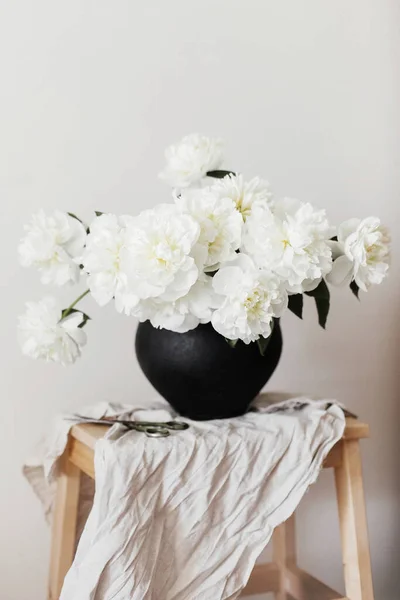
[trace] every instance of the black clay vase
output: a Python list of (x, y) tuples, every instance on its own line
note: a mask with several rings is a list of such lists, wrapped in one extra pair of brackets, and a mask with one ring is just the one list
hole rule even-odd
[(282, 339), (279, 321), (275, 321), (275, 326), (264, 356), (260, 354), (257, 343), (247, 345), (239, 341), (234, 349), (213, 328), (211, 324), (199, 325), (196, 329), (182, 334), (155, 328), (147, 321), (138, 325), (135, 346), (137, 358), (144, 373), (152, 385), (180, 415), (196, 420), (205, 420), (234, 417), (244, 414), (252, 401), (272, 375), (279, 361), (282, 349)]

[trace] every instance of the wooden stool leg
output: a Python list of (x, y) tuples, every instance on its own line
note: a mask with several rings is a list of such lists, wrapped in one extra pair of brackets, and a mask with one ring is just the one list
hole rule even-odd
[(341, 465), (335, 468), (335, 478), (339, 513), (346, 594), (351, 600), (374, 600), (370, 558), (363, 485), (361, 459), (358, 440), (343, 440), (343, 455)]
[(68, 460), (67, 454), (66, 454), (57, 483), (57, 490), (53, 517), (49, 585), (49, 600), (58, 600), (60, 595), (65, 576), (72, 563), (74, 555), (76, 538), (76, 529), (79, 497), (80, 475), (80, 470)]
[(295, 524), (295, 515), (293, 514), (287, 521), (276, 528), (273, 534), (273, 562), (279, 567), (280, 579), (279, 590), (275, 595), (276, 600), (288, 600), (289, 597), (286, 592), (286, 567), (296, 565), (296, 547)]

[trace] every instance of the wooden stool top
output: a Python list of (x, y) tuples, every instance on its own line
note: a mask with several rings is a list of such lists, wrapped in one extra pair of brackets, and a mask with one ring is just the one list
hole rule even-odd
[[(94, 450), (96, 442), (103, 437), (109, 429), (107, 425), (87, 424), (80, 424), (72, 427), (70, 434), (70, 445), (68, 451), (70, 460), (90, 477), (94, 478)], [(354, 418), (346, 417), (346, 426), (343, 438), (345, 440), (357, 440), (369, 437), (369, 425)], [(341, 451), (340, 444), (337, 444), (332, 450), (325, 463), (324, 467), (333, 467), (337, 466), (341, 459)]]
[[(102, 438), (110, 428), (105, 425), (87, 424), (74, 425), (71, 431), (71, 436), (89, 448), (93, 450), (95, 446), (96, 441)], [(354, 418), (346, 417), (346, 426), (344, 434), (344, 439), (360, 439), (369, 437), (369, 425), (365, 423), (361, 422)]]

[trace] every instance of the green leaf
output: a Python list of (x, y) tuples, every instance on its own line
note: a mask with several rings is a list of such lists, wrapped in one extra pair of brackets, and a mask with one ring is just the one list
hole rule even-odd
[(303, 309), (303, 294), (299, 293), (298, 294), (294, 294), (289, 296), (288, 299), (288, 307), (295, 315), (301, 319), (304, 317), (302, 317)]
[(236, 175), (236, 173), (232, 171), (224, 170), (213, 170), (206, 172), (207, 176), (216, 178), (221, 179), (228, 175)]
[(350, 286), (349, 286), (351, 290), (358, 300), (359, 300), (359, 287), (355, 281), (353, 280), (350, 284)]
[(261, 356), (265, 356), (265, 353), (268, 346), (269, 345), (272, 334), (272, 332), (267, 338), (261, 337), (257, 340), (257, 343)]
[(315, 290), (305, 293), (309, 296), (314, 297), (316, 304), (318, 315), (319, 325), (325, 329), (330, 305), (330, 294), (329, 289), (325, 281), (322, 279), (320, 283)]
[(83, 222), (78, 216), (73, 213), (69, 212), (67, 212), (68, 215), (83, 224)]
[(271, 324), (271, 332), (269, 336), (265, 338), (266, 337), (260, 337), (256, 342), (258, 346), (261, 356), (264, 356), (270, 342), (275, 325), (275, 322), (279, 322), (279, 319), (272, 319)]
[(90, 231), (89, 227), (86, 227), (82, 220), (73, 213), (69, 212), (67, 214), (71, 217), (75, 219), (81, 223), (81, 224), (85, 226), (86, 230), (86, 233), (89, 234), (90, 232)]
[(238, 342), (238, 339), (234, 340), (228, 339), (229, 338), (224, 338), (227, 343), (228, 343), (231, 348), (235, 348)]
[(97, 217), (98, 217), (104, 214), (103, 212), (99, 211), (94, 211), (96, 216)]
[(71, 314), (80, 312), (83, 316), (83, 320), (79, 326), (77, 327), (82, 328), (86, 325), (86, 323), (92, 318), (82, 311), (78, 310), (74, 308), (69, 308), (71, 309), (64, 309), (62, 312), (61, 320)]

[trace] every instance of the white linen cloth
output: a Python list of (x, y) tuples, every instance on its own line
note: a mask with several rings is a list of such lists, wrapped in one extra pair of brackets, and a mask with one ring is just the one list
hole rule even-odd
[[(309, 486), (316, 478), (329, 451), (343, 435), (345, 420), (342, 409), (334, 402), (325, 400), (315, 401), (303, 397), (282, 400), (282, 396), (263, 395), (255, 405), (258, 411), (234, 419), (203, 422), (188, 421), (189, 429), (172, 433), (169, 438), (149, 438), (144, 434), (115, 426), (96, 444), (95, 455), (96, 490), (92, 509), (81, 537), (73, 564), (65, 580), (60, 600), (230, 600), (237, 598), (247, 581), (257, 558), (267, 544), (275, 527), (290, 517)], [(57, 462), (65, 448), (71, 421), (66, 418), (59, 421), (41, 459), (31, 460), (24, 471), (49, 510), (51, 502), (38, 475), (38, 467), (51, 480), (56, 472)], [(84, 411), (85, 415), (96, 417), (113, 414), (128, 414), (139, 420), (171, 420), (171, 409), (166, 403), (158, 402), (151, 411), (130, 406), (103, 404)]]

